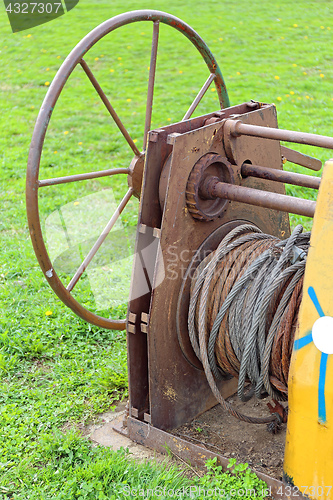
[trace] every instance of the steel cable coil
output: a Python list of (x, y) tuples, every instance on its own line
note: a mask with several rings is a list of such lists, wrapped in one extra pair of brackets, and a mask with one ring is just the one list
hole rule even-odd
[[(217, 381), (231, 375), (238, 378), (238, 397), (245, 402), (254, 395), (259, 398), (269, 396), (279, 401), (286, 401), (289, 366), (302, 291), (303, 278), (310, 237), (310, 233), (302, 233), (303, 229), (301, 225), (296, 227), (289, 238), (282, 240), (262, 232), (253, 224), (244, 224), (231, 231), (221, 242), (217, 249), (200, 263), (192, 279), (188, 320), (189, 335), (194, 351), (202, 363), (210, 386), (216, 398), (231, 414), (244, 421), (255, 423), (265, 423), (273, 421), (277, 416), (257, 418), (247, 416), (233, 409), (229, 403), (224, 400), (217, 386)], [(248, 383), (252, 383), (250, 391), (246, 390)]]

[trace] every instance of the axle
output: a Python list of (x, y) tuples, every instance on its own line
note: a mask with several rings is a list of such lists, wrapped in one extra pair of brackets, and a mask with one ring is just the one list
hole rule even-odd
[(228, 183), (220, 182), (217, 177), (206, 177), (200, 185), (200, 196), (204, 199), (213, 199), (217, 198), (244, 203), (265, 208), (279, 210), (284, 212), (288, 212), (309, 217), (313, 217), (315, 212), (316, 202), (291, 196), (240, 186), (235, 185)]
[(333, 138), (326, 136), (308, 133), (261, 126), (246, 124), (241, 122), (240, 120), (228, 119), (225, 123), (226, 130), (229, 130), (231, 135), (235, 137), (243, 135), (270, 139), (310, 145), (329, 149), (333, 149)]
[(241, 169), (241, 173), (242, 177), (254, 177), (273, 181), (282, 182), (288, 184), (315, 189), (319, 189), (321, 179), (318, 177), (301, 174), (265, 167), (244, 163)]

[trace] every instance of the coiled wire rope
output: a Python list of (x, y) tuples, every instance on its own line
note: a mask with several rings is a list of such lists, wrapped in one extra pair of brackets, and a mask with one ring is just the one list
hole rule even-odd
[[(233, 230), (222, 240), (217, 249), (206, 257), (199, 265), (192, 279), (188, 320), (188, 326), (191, 343), (197, 357), (201, 360), (209, 384), (216, 398), (229, 413), (243, 421), (260, 424), (281, 420), (277, 414), (261, 418), (247, 416), (234, 409), (222, 396), (216, 382), (230, 374), (238, 378), (238, 396), (243, 401), (247, 401), (254, 395), (259, 398), (269, 396), (278, 401), (287, 401), (289, 367), (302, 291), (303, 278), (310, 237), (310, 233), (302, 233), (303, 228), (300, 224), (295, 228), (290, 237), (285, 240), (263, 233), (253, 224), (243, 224)], [(251, 383), (251, 389), (246, 391), (248, 383)]]

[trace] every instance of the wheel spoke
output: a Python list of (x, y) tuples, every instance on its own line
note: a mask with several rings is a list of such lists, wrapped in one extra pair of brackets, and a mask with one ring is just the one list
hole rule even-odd
[(74, 287), (77, 283), (87, 267), (93, 258), (104, 241), (119, 217), (131, 197), (133, 192), (133, 188), (130, 188), (122, 200), (106, 226), (94, 245), (89, 252), (78, 269), (68, 285), (67, 289), (69, 292), (73, 290)]
[(198, 93), (187, 112), (186, 113), (183, 118), (182, 121), (189, 119), (192, 115), (198, 105), (208, 89), (215, 78), (215, 74), (211, 73), (201, 89)]
[(107, 109), (120, 130), (126, 140), (131, 148), (135, 155), (140, 156), (140, 153), (132, 138), (130, 136), (127, 130), (120, 119), (101, 87), (94, 76), (86, 62), (82, 58), (80, 62), (82, 67), (101, 99)]
[(149, 70), (149, 76), (147, 98), (146, 111), (145, 124), (143, 144), (143, 151), (147, 150), (146, 149), (147, 138), (151, 125), (152, 110), (153, 100), (154, 87), (156, 68), (157, 54), (159, 31), (159, 21), (155, 21), (153, 24), (153, 34), (152, 39), (151, 58)]
[(99, 177), (110, 176), (118, 174), (129, 174), (130, 170), (127, 168), (118, 168), (116, 169), (111, 169), (102, 171), (71, 175), (72, 176), (66, 176), (57, 178), (53, 178), (41, 180), (38, 181), (38, 186), (41, 187), (74, 182), (83, 180), (99, 178)]

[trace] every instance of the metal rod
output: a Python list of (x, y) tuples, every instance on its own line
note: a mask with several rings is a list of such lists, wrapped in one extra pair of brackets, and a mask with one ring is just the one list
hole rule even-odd
[(288, 161), (305, 167), (312, 170), (317, 171), (321, 170), (322, 166), (322, 162), (318, 159), (304, 154), (294, 150), (281, 145), (280, 147), (282, 156)]
[(218, 197), (227, 200), (240, 202), (252, 205), (296, 214), (309, 217), (313, 217), (315, 212), (316, 202), (295, 197), (245, 187), (216, 181), (215, 183), (210, 182), (210, 186), (207, 185), (208, 189), (208, 194), (203, 185), (203, 193), (207, 194), (208, 198)]
[(215, 74), (211, 73), (207, 79), (203, 86), (198, 93), (187, 112), (185, 114), (182, 120), (183, 121), (189, 119), (192, 115), (198, 105), (208, 89), (215, 78)]
[(81, 59), (80, 63), (82, 67), (101, 99), (126, 140), (131, 148), (135, 155), (140, 156), (140, 153), (138, 149), (116, 112), (108, 99), (85, 61)]
[(241, 173), (243, 177), (247, 176), (280, 182), (293, 185), (315, 189), (319, 189), (321, 178), (307, 175), (301, 174), (265, 167), (244, 163), (241, 168)]
[(238, 120), (227, 120), (226, 122), (230, 127), (231, 134), (235, 136), (245, 135), (271, 139), (276, 140), (310, 145), (329, 149), (333, 149), (333, 138), (331, 137), (308, 133), (260, 126), (245, 124)]
[(144, 134), (143, 145), (143, 151), (147, 150), (146, 149), (148, 133), (150, 129), (151, 125), (152, 110), (153, 102), (154, 86), (156, 69), (157, 55), (158, 42), (159, 32), (159, 21), (154, 21), (153, 26), (152, 46), (151, 51), (151, 57), (149, 71), (149, 76), (147, 96), (146, 113)]
[(70, 292), (74, 287), (93, 258), (104, 241), (119, 217), (131, 197), (133, 192), (133, 188), (130, 188), (122, 200), (101, 234), (94, 245), (89, 252), (71, 280), (66, 289)]
[(118, 168), (116, 169), (112, 169), (95, 172), (92, 172), (80, 174), (76, 174), (69, 176), (60, 177), (41, 180), (38, 181), (38, 187), (42, 187), (73, 182), (84, 180), (91, 179), (119, 174), (129, 174), (130, 172), (129, 168)]

